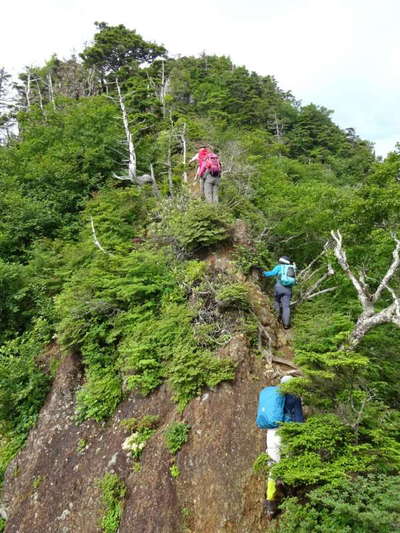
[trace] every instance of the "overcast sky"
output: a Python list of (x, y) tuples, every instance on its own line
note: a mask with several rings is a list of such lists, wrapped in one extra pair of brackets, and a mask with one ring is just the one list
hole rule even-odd
[(85, 44), (90, 42), (95, 30), (94, 21), (105, 21), (112, 25), (121, 23), (141, 34), (145, 39), (164, 44), (172, 55), (197, 55), (202, 52), (230, 56), (235, 64), (244, 65), (260, 74), (274, 76), (282, 89), (289, 90), (304, 104), (312, 102), (334, 110), (333, 119), (343, 128), (354, 127), (360, 136), (374, 142), (377, 154), (386, 155), (400, 139), (400, 0), (282, 0), (203, 0), (198, 2), (178, 0), (14, 0), (2, 6), (2, 23), (0, 33), (0, 64), (14, 75), (26, 65), (40, 65), (55, 52), (61, 59), (80, 52)]

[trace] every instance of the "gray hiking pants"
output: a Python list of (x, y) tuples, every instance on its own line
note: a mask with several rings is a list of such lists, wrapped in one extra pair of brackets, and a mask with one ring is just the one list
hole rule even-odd
[(220, 179), (220, 176), (212, 176), (207, 172), (202, 179), (201, 177), (201, 185), (202, 193), (204, 190), (204, 196), (207, 203), (218, 203), (218, 191)]
[(275, 301), (274, 306), (276, 311), (281, 318), (282, 322), (285, 327), (290, 327), (290, 301), (292, 293), (292, 289), (289, 287), (283, 286), (278, 281), (275, 285), (275, 289), (274, 293)]

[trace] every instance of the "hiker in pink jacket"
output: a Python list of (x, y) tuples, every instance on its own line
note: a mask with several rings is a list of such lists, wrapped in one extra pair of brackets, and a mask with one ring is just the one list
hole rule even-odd
[(205, 200), (209, 203), (218, 203), (218, 190), (221, 174), (221, 164), (218, 156), (209, 150), (207, 147), (203, 146), (191, 160), (190, 163), (196, 161), (198, 162), (198, 167), (195, 178), (199, 177), (200, 181), (200, 186), (201, 198), (205, 197)]

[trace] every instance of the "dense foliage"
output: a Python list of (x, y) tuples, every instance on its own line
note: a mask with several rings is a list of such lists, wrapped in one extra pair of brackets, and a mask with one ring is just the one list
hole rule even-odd
[(118, 530), (122, 514), (124, 497), (126, 492), (126, 488), (124, 482), (115, 474), (107, 473), (99, 480), (98, 484), (101, 491), (101, 497), (104, 510), (100, 525), (104, 533), (116, 533)]
[[(147, 394), (167, 382), (180, 409), (204, 389), (235, 377), (234, 363), (214, 355), (235, 331), (252, 331), (247, 284), (212, 275), (202, 258), (216, 249), (232, 248), (237, 270), (246, 276), (254, 266), (272, 267), (276, 255), (292, 255), (301, 269), (320, 254), (333, 229), (340, 229), (352, 269), (362, 272), (372, 290), (377, 287), (391, 260), (393, 241), (389, 232), (397, 232), (400, 224), (400, 146), (383, 161), (376, 160), (370, 143), (359, 138), (352, 128), (344, 131), (332, 122), (329, 110), (315, 105), (301, 106), (290, 93), (282, 91), (272, 76), (262, 76), (232, 64), (229, 58), (212, 56), (169, 58), (163, 46), (144, 41), (140, 35), (122, 26), (98, 23), (94, 40), (79, 56), (63, 61), (54, 56), (44, 66), (26, 69), (17, 82), (18, 98), (2, 125), (17, 119), (19, 135), (10, 130), (0, 146), (0, 476), (24, 441), (44, 401), (56, 364), (53, 344), (80, 354), (85, 370), (85, 382), (77, 395), (77, 422), (91, 417), (99, 422), (111, 415), (129, 390)], [(287, 385), (289, 391), (301, 393), (312, 414), (304, 425), (284, 425), (284, 457), (275, 470), (294, 494), (287, 502), (280, 531), (392, 531), (399, 527), (398, 470), (400, 465), (399, 344), (396, 326), (387, 325), (371, 330), (354, 352), (342, 348), (361, 310), (352, 285), (328, 251), (315, 265), (323, 270), (331, 262), (336, 270), (323, 287), (334, 289), (295, 308), (296, 358), (305, 376)], [(221, 156), (223, 168), (220, 205), (212, 206), (193, 199), (184, 173), (192, 173), (184, 157), (208, 141)], [(138, 175), (154, 171), (156, 185), (139, 187), (115, 178), (126, 175), (127, 150), (116, 81), (124, 96), (135, 151)], [(114, 532), (118, 527), (124, 490), (117, 479), (104, 478), (102, 488), (107, 509), (102, 528)], [(166, 436), (173, 454), (188, 438), (189, 427), (179, 423)], [(234, 221), (239, 218), (247, 223), (249, 246), (234, 244)], [(151, 438), (152, 427), (134, 428), (142, 439)], [(400, 290), (399, 274), (391, 280), (391, 290)], [(390, 292), (385, 291), (381, 306), (390, 302)], [(28, 97), (27, 82), (34, 79)]]

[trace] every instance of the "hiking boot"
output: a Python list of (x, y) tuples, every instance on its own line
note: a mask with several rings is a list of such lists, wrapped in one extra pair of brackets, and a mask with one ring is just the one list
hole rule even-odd
[(264, 511), (268, 520), (272, 520), (276, 515), (278, 511), (278, 505), (276, 501), (272, 500), (264, 500)]

